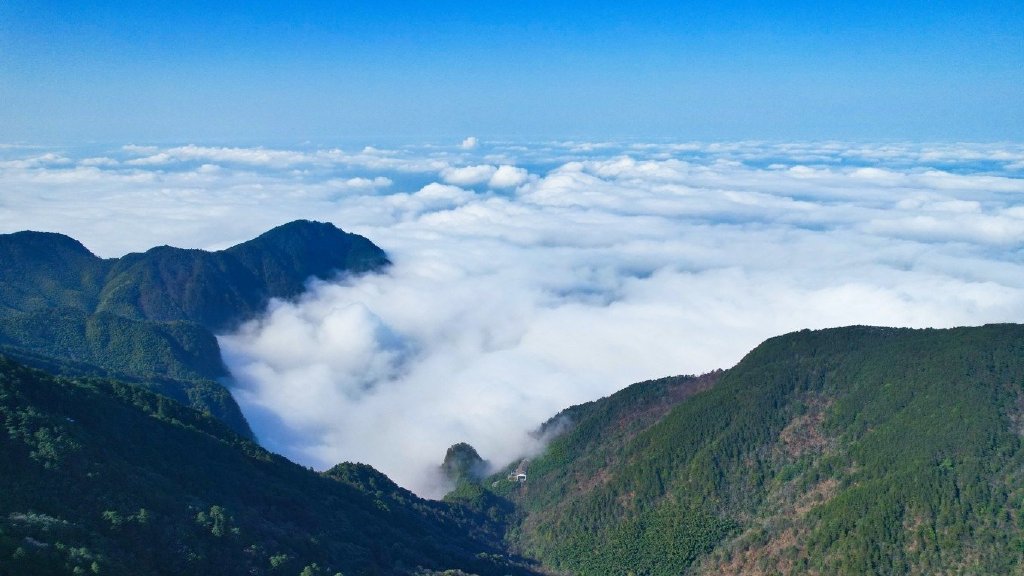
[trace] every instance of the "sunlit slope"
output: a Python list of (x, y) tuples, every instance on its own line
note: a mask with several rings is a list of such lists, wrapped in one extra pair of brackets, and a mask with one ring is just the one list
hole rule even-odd
[(725, 373), (713, 387), (682, 401), (650, 427), (644, 422), (652, 407), (668, 393), (647, 383), (635, 386), (632, 396), (624, 393), (569, 411), (570, 427), (541, 456), (529, 463), (528, 480), (521, 485), (495, 478), (491, 489), (516, 501), (520, 516), (510, 531), (512, 543), (557, 570), (575, 574), (769, 573), (924, 574), (939, 572), (1006, 573), (1020, 570), (1024, 545), (1024, 459), (1020, 438), (1024, 413), (1024, 326), (991, 325), (977, 328), (922, 330), (858, 327), (801, 332), (770, 339)]
[(298, 574), (307, 567), (310, 574), (409, 574), (422, 569), (458, 569), (477, 574), (527, 574), (504, 557), (500, 542), (481, 533), (471, 537), (470, 515), (455, 506), (421, 500), (366, 465), (343, 464), (322, 475), (270, 454), (213, 419), (138, 387), (107, 380), (56, 378), (0, 358), (0, 575), (93, 574)]

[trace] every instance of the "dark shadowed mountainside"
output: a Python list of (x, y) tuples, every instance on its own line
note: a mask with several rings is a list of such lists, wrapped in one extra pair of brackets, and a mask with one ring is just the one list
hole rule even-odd
[(97, 574), (121, 575), (138, 574), (418, 574), (451, 569), (482, 575), (524, 575), (533, 573), (506, 555), (500, 540), (472, 528), (472, 515), (455, 505), (421, 500), (367, 465), (342, 464), (321, 475), (263, 450), (210, 417), (135, 386), (105, 379), (54, 377), (0, 358), (0, 575)]
[(99, 259), (74, 239), (55, 233), (28, 232), (0, 235), (0, 321), (0, 351), (38, 367), (69, 374), (108, 376), (142, 384), (194, 407), (209, 411), (239, 431), (248, 433), (247, 425), (229, 393), (214, 381), (228, 375), (213, 333), (229, 329), (261, 312), (272, 298), (289, 298), (299, 295), (308, 279), (381, 270), (389, 264), (385, 253), (364, 237), (344, 232), (328, 223), (297, 221), (276, 228), (252, 240), (219, 252), (161, 247), (115, 259)]
[(455, 484), (464, 481), (478, 481), (483, 478), (486, 473), (488, 465), (471, 445), (464, 443), (458, 443), (448, 448), (440, 469), (445, 478)]
[(180, 249), (166, 246), (154, 248), (144, 253), (127, 255), (112, 263), (96, 309), (124, 316), (157, 321), (191, 321), (213, 331), (228, 329), (262, 311), (270, 298), (288, 298), (300, 295), (309, 277), (328, 279), (340, 273), (362, 273), (381, 269), (389, 264), (385, 253), (364, 237), (343, 232), (331, 224), (297, 220), (273, 229), (252, 240), (218, 252)]

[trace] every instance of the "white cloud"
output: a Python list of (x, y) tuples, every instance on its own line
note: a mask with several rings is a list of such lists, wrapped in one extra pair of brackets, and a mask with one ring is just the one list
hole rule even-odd
[(392, 215), (396, 220), (407, 221), (414, 219), (425, 213), (450, 210), (469, 203), (476, 197), (473, 192), (454, 186), (436, 183), (431, 183), (412, 194), (401, 193), (388, 196), (385, 201), (385, 205), (393, 208)]
[(454, 167), (448, 167), (441, 171), (441, 176), (446, 183), (462, 186), (472, 186), (486, 182), (494, 176), (497, 170), (496, 166), (488, 165), (474, 165), (476, 166)]
[[(259, 166), (278, 167), (284, 167), (308, 161), (307, 155), (300, 152), (253, 148), (206, 147), (191, 145), (166, 149), (149, 155), (127, 161), (127, 164), (139, 166), (156, 165), (164, 165), (177, 162), (197, 161), (219, 163), (235, 163)], [(134, 149), (130, 151), (145, 151), (145, 149)]]
[(341, 191), (362, 193), (389, 187), (395, 183), (390, 178), (378, 176), (374, 178), (359, 177), (345, 178), (338, 178), (325, 181), (325, 185), (335, 188)]
[(482, 164), (460, 167), (446, 167), (439, 173), (446, 183), (462, 186), (473, 186), (486, 183), (488, 188), (495, 189), (504, 189), (513, 188), (526, 182), (529, 178), (529, 173), (526, 169), (506, 164), (496, 166), (488, 164)]
[(478, 147), (478, 141), (476, 137), (471, 136), (466, 138), (462, 141), (460, 147), (464, 150), (472, 150)]
[(238, 382), (237, 397), (266, 445), (304, 463), (324, 467), (342, 460), (365, 460), (420, 493), (437, 496), (442, 489), (431, 475), (450, 443), (467, 440), (493, 461), (502, 462), (534, 447), (526, 432), (559, 410), (642, 379), (730, 366), (762, 339), (791, 330), (850, 324), (941, 326), (1024, 320), (1024, 184), (1016, 166), (1024, 156), (1022, 146), (807, 143), (620, 144), (602, 143), (488, 144), (487, 155), (433, 148), (298, 151), (193, 147), (130, 149), (97, 155), (11, 150), (0, 161), (0, 230), (45, 229), (68, 232), (105, 256), (165, 243), (198, 247), (225, 247), (292, 218), (326, 219), (369, 237), (387, 250), (396, 264), (387, 275), (366, 277), (349, 284), (318, 284), (298, 303), (276, 303), (266, 317), (221, 340)]
[(490, 178), (488, 184), (489, 188), (499, 189), (512, 188), (520, 185), (527, 181), (529, 174), (527, 170), (513, 166), (507, 165), (499, 165)]

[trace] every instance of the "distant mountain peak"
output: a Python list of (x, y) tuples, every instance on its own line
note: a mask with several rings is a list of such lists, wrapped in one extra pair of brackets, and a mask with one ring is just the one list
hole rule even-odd
[(329, 222), (324, 222), (306, 219), (298, 219), (280, 225), (270, 229), (259, 236), (268, 236), (286, 232), (290, 233), (308, 231), (331, 232), (335, 231), (345, 233), (342, 229)]
[[(75, 254), (92, 258), (98, 258), (79, 241), (64, 234), (54, 232), (32, 231), (21, 231), (7, 234), (0, 234), (0, 255), (15, 251), (34, 252), (41, 250), (49, 250)], [(37, 253), (32, 255), (42, 256), (43, 254)]]
[(294, 297), (304, 291), (306, 281), (311, 277), (329, 279), (340, 272), (356, 274), (380, 270), (391, 264), (384, 251), (363, 236), (345, 232), (330, 223), (301, 220), (296, 220), (274, 228), (251, 240), (226, 249), (220, 253), (234, 258), (264, 283), (271, 297)]
[(467, 443), (461, 442), (455, 444), (448, 448), (443, 462), (441, 466), (442, 471), (447, 478), (453, 482), (470, 481), (476, 482), (482, 479), (486, 474), (488, 466), (486, 462), (472, 446)]
[(274, 227), (252, 239), (227, 249), (223, 252), (228, 252), (247, 245), (254, 244), (261, 245), (270, 242), (276, 243), (281, 242), (299, 242), (356, 236), (349, 233), (329, 222), (322, 222), (303, 219), (299, 219)]

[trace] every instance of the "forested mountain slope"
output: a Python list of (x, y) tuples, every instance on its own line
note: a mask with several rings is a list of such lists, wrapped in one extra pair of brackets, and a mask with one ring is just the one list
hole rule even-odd
[(517, 504), (508, 535), (512, 546), (565, 574), (799, 573), (848, 574), (1014, 573), (1023, 570), (1024, 529), (1024, 325), (991, 325), (977, 328), (922, 330), (858, 327), (800, 332), (770, 339), (718, 377), (716, 384), (677, 403), (666, 402), (672, 391), (695, 385), (690, 379), (645, 382), (598, 402), (571, 409), (548, 424), (566, 427), (541, 456), (528, 463), (528, 480), (521, 484), (496, 475), (484, 487)]
[(421, 500), (366, 465), (342, 464), (321, 475), (263, 450), (214, 419), (138, 387), (108, 380), (54, 377), (0, 358), (0, 575), (95, 574), (290, 574), (410, 574), (452, 569), (478, 574), (531, 574), (504, 556), (501, 540), (473, 528), (475, 515), (457, 506)]
[(642, 382), (602, 399), (566, 409), (537, 431), (550, 442), (543, 453), (483, 479), (486, 463), (469, 444), (452, 445), (441, 469), (458, 487), (441, 503), (420, 500), (366, 465), (341, 464), (320, 475), (268, 453), (246, 439), (249, 430), (229, 393), (214, 380), (226, 373), (213, 334), (261, 311), (269, 298), (296, 296), (308, 278), (378, 270), (389, 264), (384, 253), (367, 241), (326, 224), (294, 222), (230, 249), (214, 253), (163, 247), (113, 260), (99, 259), (70, 237), (40, 233), (0, 234), (0, 328), (0, 352), (63, 376), (53, 377), (0, 356), (0, 575), (77, 573), (418, 574), (454, 568), (471, 574), (530, 574), (532, 567), (519, 556), (538, 559), (547, 574), (1024, 574), (1024, 325), (998, 325), (940, 330), (852, 327), (794, 333), (767, 340), (729, 370)]
[(61, 234), (28, 232), (0, 235), (0, 346), (0, 351), (36, 366), (69, 374), (108, 376), (138, 383), (219, 417), (240, 432), (247, 433), (248, 427), (232, 398), (215, 380), (227, 374), (213, 332), (227, 329), (261, 312), (272, 297), (296, 297), (310, 277), (327, 278), (339, 273), (360, 273), (379, 270), (389, 265), (385, 253), (363, 237), (342, 231), (328, 223), (297, 221), (276, 228), (252, 240), (218, 252), (161, 247), (115, 259), (99, 259), (78, 242)]
[(328, 223), (296, 221), (278, 227), (252, 240), (218, 252), (180, 249), (166, 246), (153, 248), (144, 253), (127, 255), (112, 262), (95, 311), (112, 312), (125, 317), (159, 321), (190, 321), (213, 331), (223, 330), (262, 311), (270, 298), (292, 297), (299, 294), (310, 277), (328, 278), (340, 272), (360, 273), (381, 269), (389, 264), (384, 252), (362, 236), (346, 233)]

